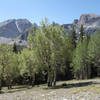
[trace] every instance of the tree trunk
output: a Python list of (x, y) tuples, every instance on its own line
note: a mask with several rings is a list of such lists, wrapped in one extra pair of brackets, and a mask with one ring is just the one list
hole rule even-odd
[(50, 75), (50, 73), (49, 71), (47, 83), (49, 84), (47, 84), (49, 88), (50, 87), (52, 86), (52, 79)]
[(8, 89), (11, 89), (12, 87), (12, 80), (9, 78), (7, 79), (8, 83)]
[(53, 85), (55, 88), (56, 84), (56, 66), (54, 70), (53, 82)]
[(48, 76), (47, 83), (48, 87), (51, 87), (52, 85), (52, 72), (50, 68), (52, 67), (49, 65), (48, 66)]
[(98, 67), (97, 70), (97, 76), (100, 77), (100, 67)]
[(0, 92), (1, 94), (2, 86), (2, 80), (0, 78)]
[(31, 81), (32, 88), (35, 84), (35, 73), (32, 77), (32, 83)]

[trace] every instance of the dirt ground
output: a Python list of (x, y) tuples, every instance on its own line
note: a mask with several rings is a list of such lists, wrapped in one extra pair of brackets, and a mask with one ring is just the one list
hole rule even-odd
[(36, 86), (32, 88), (29, 89), (29, 87), (23, 86), (17, 86), (12, 89), (13, 90), (8, 90), (5, 88), (3, 88), (3, 92), (4, 93), (0, 94), (0, 100), (100, 100), (100, 79), (98, 78), (96, 79), (86, 80), (82, 80), (76, 81), (78, 80), (65, 81), (57, 82), (57, 86), (54, 88), (47, 88), (46, 84), (40, 85), (41, 86)]

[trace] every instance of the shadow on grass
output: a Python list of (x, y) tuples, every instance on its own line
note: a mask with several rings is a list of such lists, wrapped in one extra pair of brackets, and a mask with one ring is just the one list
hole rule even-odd
[(30, 89), (30, 86), (28, 85), (22, 85), (20, 86), (21, 85), (12, 87), (12, 89), (20, 89), (25, 88)]
[[(49, 87), (51, 88), (46, 87), (46, 86), (46, 84), (42, 85), (44, 86), (45, 86), (45, 87), (44, 87), (41, 89), (47, 90), (51, 89), (55, 89), (68, 88), (78, 87), (82, 87), (95, 84), (100, 84), (100, 82), (92, 81), (88, 81), (90, 82), (85, 82), (71, 83), (64, 83), (57, 85), (54, 87)], [(0, 95), (1, 94), (8, 93), (11, 93), (23, 91), (34, 88), (35, 87), (32, 87), (28, 85), (23, 85), (25, 86), (15, 86), (11, 89), (9, 90), (1, 91)], [(39, 87), (38, 85), (37, 89)]]
[(82, 87), (95, 84), (100, 84), (100, 83), (95, 82), (91, 81), (89, 82), (85, 82), (73, 83), (67, 83), (69, 84), (65, 83), (64, 83), (60, 85), (56, 85), (55, 87), (45, 88), (43, 89), (55, 89), (68, 88), (78, 87)]
[(3, 91), (3, 89), (0, 94), (8, 93), (12, 93), (22, 91), (24, 91), (28, 89), (31, 89), (32, 87), (25, 85), (23, 86), (16, 86), (12, 87), (12, 89), (7, 90), (9, 89)]

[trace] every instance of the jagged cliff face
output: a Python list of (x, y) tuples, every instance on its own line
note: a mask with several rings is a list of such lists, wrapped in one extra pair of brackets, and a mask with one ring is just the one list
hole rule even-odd
[[(96, 30), (100, 30), (100, 16), (99, 15), (91, 14), (84, 14), (80, 16), (79, 21), (78, 19), (74, 20), (75, 21), (71, 24), (66, 24), (65, 27), (70, 31), (73, 25), (75, 27), (77, 35), (79, 33), (80, 27), (82, 24), (84, 28), (84, 33), (91, 34), (93, 34)], [(68, 27), (69, 27), (69, 28), (68, 29)]]
[(81, 15), (81, 16), (78, 22), (79, 25), (83, 24), (85, 26), (92, 25), (96, 25), (96, 26), (100, 25), (100, 16), (93, 14), (85, 14)]
[[(30, 22), (26, 19), (13, 19), (5, 21), (1, 23), (0, 24), (0, 37), (9, 38), (14, 38), (18, 36), (19, 36), (20, 39), (25, 40), (27, 39), (28, 33), (31, 26), (32, 26), (31, 22)], [(67, 24), (63, 25), (68, 29), (69, 33), (71, 29), (73, 25), (74, 26), (76, 30), (77, 35), (78, 34), (80, 29), (80, 26), (83, 25), (84, 29), (84, 33), (86, 33), (91, 34), (97, 30), (100, 30), (100, 17), (99, 15), (91, 14), (85, 14), (81, 15), (79, 19), (75, 19), (72, 24)]]
[(32, 25), (31, 22), (30, 22), (26, 19), (16, 19), (18, 20), (14, 19), (11, 19), (0, 23), (0, 44), (12, 44), (17, 43), (15, 44), (27, 46), (27, 42), (25, 41), (27, 38), (29, 30), (30, 29)]
[[(26, 41), (28, 36), (29, 30), (30, 29), (32, 25), (31, 22), (30, 22), (26, 19), (13, 19), (5, 21), (1, 23), (0, 24), (0, 43), (5, 44), (12, 44), (16, 42), (18, 44), (23, 45), (27, 45), (27, 42)], [(75, 19), (72, 24), (66, 24), (64, 25), (67, 30), (68, 28), (69, 34), (72, 28), (72, 26), (74, 26), (76, 30), (77, 35), (77, 37), (80, 30), (80, 26), (83, 25), (84, 29), (84, 34), (93, 34), (96, 30), (100, 30), (100, 17), (99, 15), (91, 14), (85, 14), (81, 15), (79, 19)], [(37, 27), (40, 27), (35, 24), (34, 25)], [(56, 25), (58, 24), (53, 24)]]
[(20, 34), (21, 33), (27, 30), (29, 30), (32, 25), (27, 19), (16, 19), (18, 20), (14, 19), (10, 19), (12, 20), (8, 20), (4, 22), (0, 23), (0, 37), (10, 38), (14, 38)]

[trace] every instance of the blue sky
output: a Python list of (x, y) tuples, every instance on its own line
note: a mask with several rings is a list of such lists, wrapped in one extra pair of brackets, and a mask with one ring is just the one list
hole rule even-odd
[(74, 19), (75, 19), (79, 18), (81, 14), (87, 13), (91, 13), (100, 14), (100, 0), (0, 0), (0, 22), (5, 20), (10, 19), (17, 18), (15, 19), (22, 18), (26, 18), (32, 22), (33, 23), (35, 22), (39, 24), (39, 23), (42, 19), (46, 17), (48, 18), (50, 22), (53, 21), (57, 22), (61, 24), (66, 23), (72, 23)]

